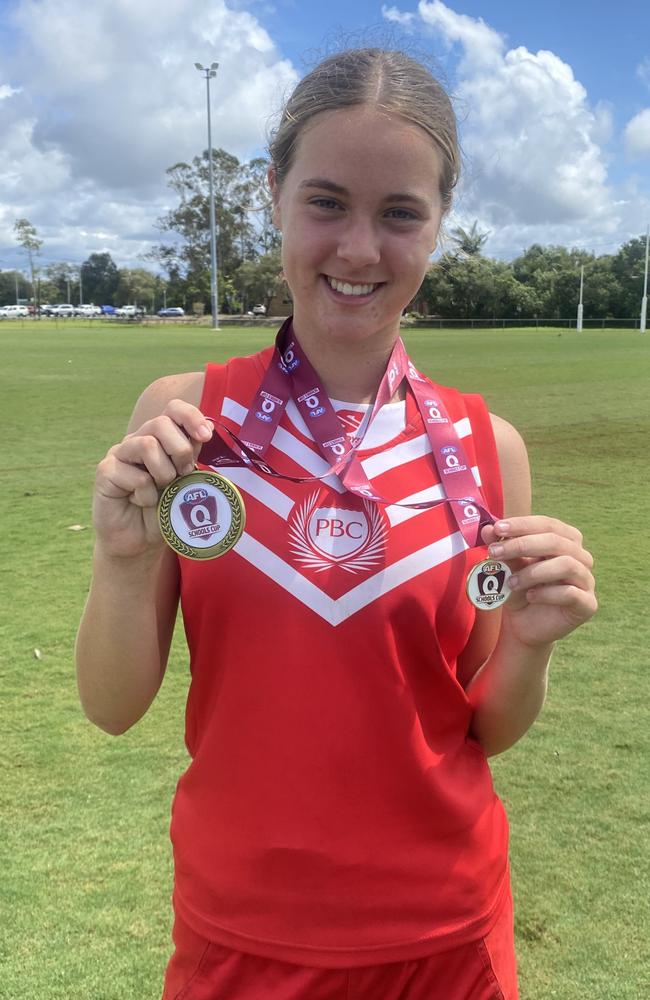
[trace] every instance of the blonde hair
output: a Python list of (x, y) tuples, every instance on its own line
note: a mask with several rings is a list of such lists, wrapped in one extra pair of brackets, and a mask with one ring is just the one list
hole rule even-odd
[(367, 104), (419, 126), (432, 140), (441, 154), (440, 192), (444, 212), (451, 206), (452, 194), (460, 173), (460, 157), (455, 114), (449, 97), (444, 88), (425, 66), (400, 51), (375, 48), (347, 49), (325, 59), (300, 81), (286, 103), (279, 124), (270, 137), (269, 151), (277, 182), (281, 186), (291, 167), (301, 133), (306, 124), (318, 114), (356, 105)]

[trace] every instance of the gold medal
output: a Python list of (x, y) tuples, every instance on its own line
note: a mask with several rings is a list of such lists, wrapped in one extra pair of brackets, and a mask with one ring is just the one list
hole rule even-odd
[(480, 610), (493, 610), (501, 607), (510, 596), (511, 592), (506, 584), (512, 573), (506, 563), (495, 559), (488, 559), (475, 565), (469, 572), (466, 582), (466, 590), (468, 598), (475, 607)]
[(226, 553), (235, 546), (243, 531), (245, 522), (245, 509), (243, 499), (234, 485), (218, 473), (202, 471), (197, 471), (176, 479), (165, 488), (160, 498), (157, 511), (162, 535), (168, 545), (180, 555), (196, 560), (203, 560), (216, 558)]

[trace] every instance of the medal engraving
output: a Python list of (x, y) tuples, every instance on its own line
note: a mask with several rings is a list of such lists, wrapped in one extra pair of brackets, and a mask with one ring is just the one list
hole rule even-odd
[(472, 604), (479, 610), (493, 610), (502, 606), (509, 597), (511, 592), (506, 584), (512, 573), (506, 563), (493, 559), (489, 559), (475, 565), (468, 574), (466, 584), (467, 595)]
[(217, 473), (198, 471), (175, 479), (163, 492), (158, 503), (158, 517), (163, 538), (174, 551), (187, 558), (201, 560), (217, 558), (232, 549), (242, 534), (245, 522), (245, 507), (239, 491), (225, 478)]

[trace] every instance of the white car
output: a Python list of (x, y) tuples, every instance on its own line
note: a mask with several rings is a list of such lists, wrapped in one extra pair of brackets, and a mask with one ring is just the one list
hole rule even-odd
[(51, 307), (50, 308), (49, 314), (61, 318), (74, 317), (75, 313), (75, 308), (72, 304), (66, 303), (62, 303)]
[(8, 305), (0, 308), (0, 316), (6, 318), (23, 318), (29, 316), (29, 310), (26, 306), (20, 305)]
[(81, 304), (76, 307), (75, 308), (74, 312), (76, 316), (87, 318), (91, 318), (102, 315), (102, 311), (100, 307), (89, 304)]

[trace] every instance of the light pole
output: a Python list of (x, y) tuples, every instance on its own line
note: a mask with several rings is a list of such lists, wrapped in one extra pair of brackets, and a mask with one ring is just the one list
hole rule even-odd
[(217, 263), (216, 244), (216, 232), (213, 177), (213, 168), (211, 126), (210, 79), (216, 77), (216, 73), (219, 63), (213, 62), (208, 69), (198, 62), (194, 65), (199, 71), (205, 74), (207, 95), (208, 152), (209, 180), (209, 213), (211, 244), (211, 299), (212, 327), (217, 330), (219, 326), (218, 317)]
[(647, 294), (648, 272), (649, 243), (650, 237), (650, 228), (648, 226), (646, 236), (645, 264), (644, 281), (644, 286), (641, 309), (640, 322), (640, 332), (645, 332), (646, 328), (647, 306)]
[(583, 289), (584, 269), (584, 265), (581, 265), (580, 288), (579, 302), (577, 316), (577, 331), (582, 331), (583, 327)]

